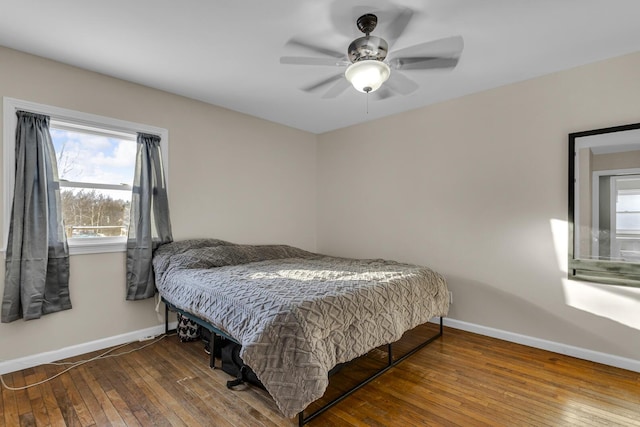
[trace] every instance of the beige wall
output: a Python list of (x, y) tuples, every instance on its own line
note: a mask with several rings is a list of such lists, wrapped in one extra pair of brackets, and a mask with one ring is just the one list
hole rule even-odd
[[(315, 250), (316, 198), (315, 145), (317, 136), (227, 110), (0, 47), (0, 95), (166, 128), (169, 132), (169, 191), (174, 239), (209, 236), (245, 243), (285, 243), (311, 250)], [(70, 285), (73, 309), (27, 322), (21, 320), (8, 324), (0, 324), (0, 362), (151, 327), (160, 323), (155, 314), (153, 301), (125, 302), (124, 274), (124, 254), (107, 254), (72, 256)], [(4, 285), (0, 279), (0, 295)]]
[(381, 257), (428, 265), (444, 274), (455, 296), (450, 318), (637, 360), (640, 356), (639, 290), (566, 281), (568, 133), (640, 121), (640, 54), (634, 54), (507, 86), (319, 136), (318, 147), (318, 251), (346, 256)]
[[(566, 281), (567, 211), (567, 133), (640, 121), (640, 82), (637, 78), (640, 55), (627, 56), (480, 93), (362, 125), (320, 135), (313, 135), (219, 108), (17, 52), (0, 47), (0, 96), (7, 96), (167, 128), (170, 134), (170, 204), (175, 239), (206, 235), (241, 242), (280, 242), (336, 255), (388, 258), (427, 265), (445, 274), (455, 296), (450, 318), (639, 360), (640, 322), (636, 312), (640, 296), (637, 290)], [(153, 326), (159, 324), (151, 301), (125, 302), (123, 254), (73, 256), (71, 262), (73, 309), (34, 321), (0, 324), (0, 361), (22, 357)]]

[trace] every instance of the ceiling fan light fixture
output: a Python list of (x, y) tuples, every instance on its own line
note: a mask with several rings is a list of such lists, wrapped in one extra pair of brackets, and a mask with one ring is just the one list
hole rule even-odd
[(364, 93), (373, 92), (380, 88), (383, 83), (390, 77), (390, 67), (385, 63), (378, 60), (361, 60), (350, 65), (345, 72), (345, 77), (353, 86), (357, 90)]

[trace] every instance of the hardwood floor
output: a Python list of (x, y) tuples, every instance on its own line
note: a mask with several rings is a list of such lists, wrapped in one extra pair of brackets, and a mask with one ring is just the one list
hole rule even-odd
[[(523, 346), (446, 327), (444, 336), (409, 358), (308, 424), (315, 426), (640, 426), (640, 374)], [(244, 386), (235, 391), (226, 390), (225, 383), (230, 377), (220, 370), (210, 370), (202, 343), (180, 343), (174, 335), (137, 352), (87, 363), (41, 385), (21, 391), (2, 390), (0, 402), (0, 426), (26, 426), (295, 426), (297, 421), (283, 418), (267, 393), (255, 387)], [(64, 367), (48, 365), (3, 375), (4, 382), (15, 387), (40, 381), (61, 371)], [(332, 378), (331, 390), (338, 388), (385, 357), (381, 352), (373, 351), (350, 370), (344, 370)], [(147, 343), (134, 343), (115, 352), (124, 352)], [(79, 360), (95, 356), (98, 352), (68, 360)]]

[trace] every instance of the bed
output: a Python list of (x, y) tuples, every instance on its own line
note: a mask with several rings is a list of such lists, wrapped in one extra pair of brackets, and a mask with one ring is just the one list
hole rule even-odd
[(283, 245), (241, 245), (215, 239), (195, 239), (166, 244), (156, 250), (153, 261), (157, 289), (168, 307), (190, 315), (215, 332), (231, 338), (242, 344), (241, 358), (254, 371), (285, 416), (292, 417), (298, 413), (301, 425), (311, 419), (302, 415), (305, 408), (323, 395), (329, 382), (328, 373), (333, 367), (363, 355), (373, 349), (399, 340), (403, 333), (436, 317), (440, 317), (440, 335), (442, 331), (442, 317), (448, 313), (449, 296), (444, 277), (428, 268), (385, 260), (359, 260), (326, 256)]

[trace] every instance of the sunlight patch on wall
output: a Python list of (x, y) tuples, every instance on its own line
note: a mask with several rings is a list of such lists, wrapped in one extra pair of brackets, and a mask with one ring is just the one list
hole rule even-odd
[(640, 317), (638, 314), (638, 306), (640, 302), (640, 290), (635, 288), (619, 287), (611, 285), (602, 285), (563, 279), (563, 285), (566, 303), (570, 306), (596, 315), (610, 319), (632, 328), (640, 330)]
[(593, 283), (571, 280), (567, 279), (568, 263), (568, 225), (566, 220), (551, 219), (550, 223), (559, 270), (562, 276), (561, 278), (565, 301), (568, 306), (617, 322), (635, 329), (640, 330), (640, 317), (638, 313), (638, 306), (640, 302), (640, 289), (610, 285), (602, 285)]
[(559, 270), (566, 276), (568, 269), (568, 224), (566, 220), (552, 219), (550, 221), (554, 247)]

